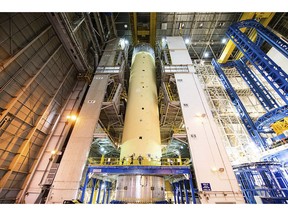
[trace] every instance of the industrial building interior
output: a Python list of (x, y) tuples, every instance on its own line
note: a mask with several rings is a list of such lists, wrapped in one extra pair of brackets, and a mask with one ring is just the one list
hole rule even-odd
[[(288, 204), (288, 15), (284, 12), (105, 12), (6, 12), (0, 12), (0, 204), (69, 204), (120, 204), (124, 203), (195, 204), (215, 203), (256, 204)], [(135, 152), (150, 152), (139, 159), (138, 153), (124, 155), (123, 138), (130, 95), (132, 64), (136, 65), (141, 54), (148, 61), (143, 65), (154, 65), (157, 98), (156, 103), (159, 125), (144, 121), (135, 110), (130, 111), (131, 119), (140, 117), (139, 127), (150, 133), (160, 130), (160, 156), (153, 152), (154, 147), (133, 147)], [(139, 97), (134, 106), (144, 103), (147, 117), (154, 116), (147, 103)], [(138, 143), (146, 141), (144, 136), (135, 134)], [(142, 88), (152, 85), (149, 80)], [(138, 127), (134, 123), (129, 130)]]

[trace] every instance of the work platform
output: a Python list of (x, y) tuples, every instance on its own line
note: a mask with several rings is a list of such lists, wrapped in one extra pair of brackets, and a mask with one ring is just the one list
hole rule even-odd
[[(100, 186), (104, 181), (105, 185), (109, 181), (103, 180), (103, 176), (116, 175), (146, 175), (169, 176), (179, 176), (183, 175), (183, 179), (181, 183), (185, 185), (184, 181), (189, 182), (189, 186), (191, 194), (193, 204), (196, 204), (195, 191), (192, 179), (191, 167), (186, 165), (168, 166), (155, 166), (133, 165), (127, 165), (129, 166), (121, 165), (99, 165), (95, 166), (88, 166), (86, 173), (86, 176), (84, 184), (82, 188), (82, 194), (80, 199), (83, 203), (85, 196), (85, 192), (91, 179), (93, 182), (92, 191), (90, 199), (89, 204), (92, 204), (96, 182), (98, 180), (100, 180)], [(186, 187), (185, 188), (186, 204), (189, 204), (188, 191)], [(100, 203), (99, 199), (101, 191), (101, 185), (98, 190), (97, 200), (96, 203)], [(180, 194), (176, 201), (175, 199), (175, 203), (180, 203), (180, 197), (182, 201), (183, 199)], [(109, 198), (107, 196), (105, 200), (104, 197), (102, 203), (108, 203)], [(178, 193), (179, 187), (175, 187), (174, 193)], [(108, 190), (106, 194), (111, 194)], [(107, 185), (111, 185), (110, 181)]]

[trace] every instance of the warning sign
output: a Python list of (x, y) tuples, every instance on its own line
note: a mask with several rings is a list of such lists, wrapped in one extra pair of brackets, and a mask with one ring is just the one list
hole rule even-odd
[(211, 187), (210, 183), (201, 183), (202, 191), (211, 191)]

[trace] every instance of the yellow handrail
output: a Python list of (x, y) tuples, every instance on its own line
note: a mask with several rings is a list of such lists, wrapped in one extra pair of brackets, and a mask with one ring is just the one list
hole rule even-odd
[(133, 163), (131, 163), (131, 158), (126, 158), (124, 161), (119, 158), (109, 157), (89, 157), (88, 160), (88, 164), (91, 166), (123, 166), (140, 166), (138, 165), (149, 166), (161, 166), (159, 165), (166, 166), (185, 166), (189, 164), (190, 160), (189, 158), (169, 158), (167, 157), (159, 159), (145, 158), (141, 161), (141, 164), (139, 162), (137, 159), (133, 159)]

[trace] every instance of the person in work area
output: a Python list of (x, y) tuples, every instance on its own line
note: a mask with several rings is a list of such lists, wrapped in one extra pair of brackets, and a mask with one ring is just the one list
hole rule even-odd
[(126, 157), (123, 157), (122, 160), (122, 165), (123, 165), (126, 159)]
[(139, 165), (143, 164), (142, 163), (143, 158), (140, 154), (137, 159), (138, 159)]
[(136, 153), (133, 153), (130, 157), (130, 161), (131, 159), (130, 164), (131, 165), (133, 165), (134, 155)]

